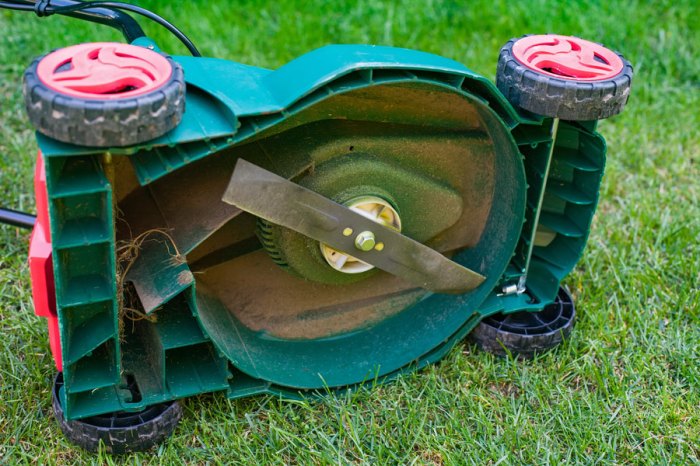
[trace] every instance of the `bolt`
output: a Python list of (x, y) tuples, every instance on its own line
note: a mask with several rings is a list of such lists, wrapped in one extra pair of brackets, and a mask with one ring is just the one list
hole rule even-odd
[(375, 236), (373, 232), (369, 231), (363, 231), (356, 236), (355, 243), (356, 248), (362, 251), (367, 252), (371, 250), (375, 247), (376, 242), (375, 241)]

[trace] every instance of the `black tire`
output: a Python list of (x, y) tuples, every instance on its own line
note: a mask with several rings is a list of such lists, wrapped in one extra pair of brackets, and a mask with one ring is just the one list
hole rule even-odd
[(62, 431), (71, 442), (91, 452), (97, 451), (101, 441), (109, 453), (120, 454), (130, 452), (147, 450), (163, 441), (171, 435), (182, 416), (182, 410), (179, 404), (174, 401), (152, 405), (139, 412), (134, 413), (118, 412), (76, 420), (66, 420), (60, 400), (59, 391), (63, 384), (63, 376), (60, 372), (55, 378), (53, 392), (52, 403), (54, 414)]
[(633, 76), (633, 67), (620, 53), (614, 52), (622, 61), (624, 68), (615, 76), (607, 80), (592, 81), (569, 79), (560, 79), (534, 70), (526, 66), (513, 55), (513, 46), (528, 35), (517, 39), (512, 39), (501, 49), (498, 61), (496, 80), (498, 88), (509, 101), (515, 106), (539, 115), (573, 121), (587, 121), (604, 119), (620, 113), (628, 100)]
[(45, 55), (35, 60), (24, 73), (23, 84), (23, 91), (27, 113), (32, 124), (39, 132), (60, 141), (82, 146), (99, 147), (121, 147), (141, 143), (161, 136), (179, 124), (185, 109), (185, 84), (183, 68), (169, 57), (165, 57), (172, 67), (170, 78), (163, 85), (146, 94), (120, 99), (106, 100), (79, 98), (61, 93), (48, 87), (38, 78), (37, 67)]
[(571, 334), (575, 321), (575, 307), (571, 295), (561, 286), (554, 302), (538, 312), (523, 311), (507, 314), (500, 313), (484, 318), (470, 334), (470, 338), (483, 350), (500, 356), (514, 355), (524, 358), (531, 358), (537, 353), (543, 352), (558, 346)]

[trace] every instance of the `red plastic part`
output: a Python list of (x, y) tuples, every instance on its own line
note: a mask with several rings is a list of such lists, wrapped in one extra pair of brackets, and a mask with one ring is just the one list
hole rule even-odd
[(543, 74), (562, 79), (578, 81), (599, 81), (613, 78), (622, 72), (624, 66), (622, 61), (616, 53), (598, 44), (575, 37), (549, 34), (528, 36), (516, 41), (512, 48), (513, 57), (526, 67)]
[(33, 300), (36, 315), (47, 318), (49, 335), (50, 348), (58, 371), (62, 371), (62, 353), (58, 318), (56, 308), (56, 302), (54, 276), (52, 258), (52, 248), (49, 224), (48, 203), (45, 168), (42, 153), (38, 152), (35, 173), (35, 191), (37, 211), (37, 218), (30, 238), (29, 261)]
[(73, 97), (96, 100), (110, 100), (128, 98), (148, 93), (166, 84), (172, 73), (172, 66), (163, 55), (143, 47), (118, 43), (86, 43), (63, 48), (49, 54), (41, 59), (37, 68), (37, 75), (44, 85), (57, 92)]

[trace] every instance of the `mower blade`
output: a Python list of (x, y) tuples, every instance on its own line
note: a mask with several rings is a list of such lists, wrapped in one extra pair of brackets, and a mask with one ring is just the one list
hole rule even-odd
[[(288, 228), (316, 240), (430, 291), (445, 293), (464, 293), (477, 287), (485, 280), (484, 276), (449, 259), (436, 251), (393, 230), (383, 226), (323, 196), (242, 159), (238, 159), (228, 187), (223, 197), (223, 201), (268, 221)], [(355, 247), (355, 239), (360, 232), (372, 232), (375, 237), (376, 248), (366, 252)]]

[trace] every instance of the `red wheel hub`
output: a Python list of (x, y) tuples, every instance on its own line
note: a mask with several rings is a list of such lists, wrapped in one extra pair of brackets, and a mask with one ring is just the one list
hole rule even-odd
[(72, 97), (103, 100), (122, 99), (142, 95), (157, 89), (166, 83), (172, 74), (172, 67), (166, 58), (158, 53), (143, 47), (118, 43), (87, 43), (60, 49), (43, 57), (37, 68), (37, 74), (42, 83), (53, 90)]
[(535, 35), (522, 38), (515, 42), (512, 49), (513, 56), (526, 67), (543, 74), (558, 78), (579, 81), (599, 81), (613, 78), (622, 72), (624, 66), (622, 61), (616, 53), (598, 44), (575, 37), (556, 35)]

